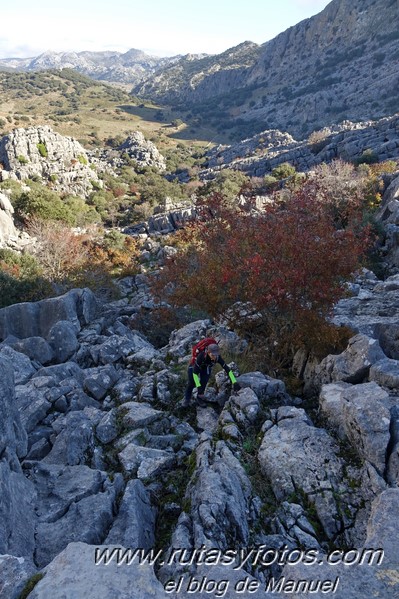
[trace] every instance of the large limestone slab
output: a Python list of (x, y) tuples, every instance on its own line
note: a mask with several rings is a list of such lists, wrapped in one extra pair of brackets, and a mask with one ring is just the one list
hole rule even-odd
[[(124, 564), (118, 565), (115, 558), (107, 563), (96, 563), (96, 554), (114, 548), (113, 546), (104, 546), (97, 547), (79, 542), (69, 544), (62, 553), (55, 558), (47, 567), (45, 577), (38, 583), (30, 594), (28, 599), (131, 599), (135, 597), (142, 599), (165, 599), (170, 596), (165, 592), (163, 587), (156, 577), (152, 567), (146, 564), (138, 565), (137, 561), (128, 565)], [(123, 555), (124, 548), (119, 547)]]
[(149, 496), (143, 484), (140, 480), (136, 479), (128, 482), (124, 494), (117, 516), (107, 537), (104, 542), (106, 544), (116, 544), (128, 547), (139, 547), (145, 549), (151, 549), (155, 543), (155, 524), (157, 511), (151, 504)]
[(13, 305), (0, 309), (0, 340), (5, 339), (9, 334), (21, 339), (36, 336), (46, 338), (53, 326), (60, 321), (68, 321), (73, 324), (77, 332), (94, 318), (97, 312), (97, 304), (94, 294), (88, 289), (74, 289), (60, 296), (35, 302), (25, 302)]
[[(339, 550), (334, 555), (335, 565), (328, 564), (326, 556), (319, 552), (317, 565), (305, 565), (303, 562), (292, 566), (286, 565), (283, 570), (282, 577), (295, 582), (304, 581), (325, 581), (330, 580), (336, 583), (335, 592), (330, 594), (336, 599), (393, 599), (399, 596), (399, 527), (397, 515), (399, 507), (399, 490), (396, 488), (384, 490), (373, 503), (367, 530), (367, 537), (364, 545), (346, 553)], [(309, 594), (304, 594), (302, 585), (295, 588), (288, 594), (291, 599), (302, 599)], [(320, 599), (330, 595), (319, 588), (318, 592), (312, 592), (309, 596)], [(341, 562), (346, 559), (346, 566)]]
[(14, 370), (9, 360), (0, 356), (0, 456), (7, 447), (9, 451), (16, 453), (20, 457), (25, 456), (27, 451), (27, 434), (22, 424), (15, 400)]
[(265, 432), (258, 454), (259, 463), (262, 471), (268, 478), (272, 486), (274, 493), (278, 501), (289, 500), (296, 494), (300, 501), (302, 493), (314, 504), (319, 519), (328, 537), (331, 538), (338, 534), (341, 526), (339, 508), (335, 500), (335, 494), (338, 490), (343, 476), (343, 465), (338, 456), (339, 449), (336, 443), (326, 430), (314, 426), (305, 414), (304, 410), (291, 407), (278, 408), (276, 415), (277, 422)]
[(390, 407), (391, 401), (388, 393), (374, 382), (357, 385), (348, 385), (337, 383), (323, 386), (320, 398), (321, 411), (329, 418), (330, 423), (334, 425), (342, 438), (347, 438), (357, 450), (360, 456), (370, 462), (382, 477), (386, 464), (386, 453), (390, 437), (390, 426), (391, 420)]

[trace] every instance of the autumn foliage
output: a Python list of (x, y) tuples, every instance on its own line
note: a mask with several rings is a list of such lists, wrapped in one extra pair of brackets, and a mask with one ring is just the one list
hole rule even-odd
[(40, 266), (42, 276), (61, 290), (76, 286), (86, 286), (96, 289), (103, 287), (112, 287), (112, 277), (136, 274), (138, 270), (139, 247), (137, 241), (130, 237), (117, 233), (108, 236), (96, 235), (92, 232), (77, 234), (72, 230), (59, 221), (50, 221), (33, 218), (28, 222), (28, 232), (38, 240), (35, 256)]
[(189, 305), (206, 311), (213, 318), (228, 314), (232, 325), (249, 333), (257, 332), (274, 344), (297, 346), (319, 335), (334, 304), (345, 292), (345, 282), (358, 267), (369, 242), (369, 230), (360, 226), (361, 206), (354, 203), (345, 212), (345, 228), (338, 228), (334, 212), (315, 183), (310, 182), (283, 201), (271, 203), (262, 213), (234, 208), (216, 194), (209, 198), (200, 221), (181, 233), (180, 252), (168, 260), (159, 277), (156, 288), (161, 297), (174, 305)]

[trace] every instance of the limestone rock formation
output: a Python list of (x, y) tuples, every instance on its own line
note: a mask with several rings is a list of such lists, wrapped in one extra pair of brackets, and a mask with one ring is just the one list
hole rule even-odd
[[(397, 308), (398, 276), (381, 281), (365, 270), (353, 286), (356, 295), (336, 307), (335, 319), (349, 319), (358, 330), (343, 353), (326, 358), (324, 364), (302, 365), (300, 371), (324, 386), (314, 391), (312, 411), (303, 399), (290, 396), (283, 382), (259, 371), (241, 372), (237, 365), (247, 345), (236, 333), (207, 319), (196, 320), (172, 332), (165, 347), (156, 347), (135, 327), (133, 318), (141, 307), (151, 313), (154, 300), (148, 292), (148, 276), (138, 275), (120, 280), (122, 300), (100, 303), (89, 290), (73, 290), (62, 296), (34, 303), (17, 304), (0, 310), (0, 599), (14, 599), (34, 572), (39, 574), (31, 598), (98, 596), (131, 599), (132, 588), (140, 598), (193, 596), (196, 586), (206, 579), (208, 596), (243, 597), (239, 585), (253, 583), (263, 598), (266, 587), (285, 576), (293, 580), (341, 577), (336, 596), (348, 596), (348, 588), (359, 589), (356, 599), (386, 597), (388, 587), (396, 591), (398, 521), (396, 514), (399, 474), (399, 376), (396, 338), (391, 327), (399, 327)], [(235, 361), (229, 362), (242, 388), (234, 392), (224, 370), (217, 373), (207, 389), (208, 406), (180, 408), (192, 345), (205, 335), (217, 338), (223, 353), (232, 352)], [(386, 562), (361, 569), (327, 565), (326, 553), (346, 546), (361, 549), (384, 547)], [(311, 550), (324, 564), (291, 563), (280, 554), (295, 556)], [(151, 557), (140, 564), (142, 552)], [(265, 556), (278, 556), (268, 564)]]
[(10, 237), (16, 237), (16, 231), (13, 219), (14, 210), (8, 198), (4, 193), (0, 193), (0, 247), (3, 247), (9, 241)]
[(0, 139), (0, 163), (4, 167), (0, 172), (0, 180), (11, 178), (17, 180), (23, 180), (29, 178), (40, 177), (46, 182), (50, 181), (56, 190), (85, 197), (93, 191), (92, 180), (97, 185), (101, 185), (97, 173), (90, 168), (88, 156), (82, 145), (74, 139), (60, 135), (47, 126), (24, 128), (17, 129)]
[(144, 135), (140, 131), (135, 131), (117, 148), (128, 155), (129, 157), (137, 162), (139, 166), (152, 166), (162, 171), (165, 170), (166, 166), (165, 160), (156, 147), (151, 141), (145, 139)]
[[(207, 163), (208, 169), (201, 172), (201, 177), (205, 179), (210, 178), (218, 171), (224, 168), (231, 168), (241, 171), (250, 176), (263, 176), (283, 162), (288, 162), (296, 167), (300, 171), (309, 171), (313, 166), (339, 158), (345, 161), (354, 161), (361, 158), (365, 152), (370, 152), (372, 156), (381, 161), (399, 157), (399, 143), (397, 133), (397, 129), (399, 125), (399, 116), (395, 115), (381, 119), (356, 122), (344, 121), (337, 126), (328, 125), (318, 132), (319, 142), (314, 141), (312, 137), (298, 141), (289, 134), (276, 130), (266, 130), (250, 138), (245, 139), (230, 146), (218, 146), (209, 151)], [(386, 201), (387, 207), (394, 199), (395, 193), (393, 184)], [(395, 210), (396, 203), (393, 203), (388, 210)]]

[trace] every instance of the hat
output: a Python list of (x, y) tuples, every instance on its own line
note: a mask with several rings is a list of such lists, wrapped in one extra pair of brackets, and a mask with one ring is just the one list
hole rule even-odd
[(215, 344), (212, 344), (208, 346), (208, 352), (212, 353), (214, 355), (219, 356), (220, 352), (219, 351), (219, 346)]

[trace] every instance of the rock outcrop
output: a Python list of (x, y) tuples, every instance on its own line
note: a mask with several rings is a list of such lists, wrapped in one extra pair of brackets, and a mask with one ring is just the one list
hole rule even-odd
[(10, 201), (6, 195), (0, 192), (0, 247), (5, 246), (11, 237), (15, 237), (17, 233), (14, 225), (13, 216), (14, 210)]
[[(40, 126), (17, 129), (0, 139), (0, 180), (13, 179), (19, 181), (30, 178), (39, 178), (51, 185), (54, 190), (87, 198), (96, 189), (102, 187), (102, 182), (97, 173), (107, 172), (114, 173), (113, 168), (124, 166), (127, 158), (136, 162), (140, 166), (150, 166), (162, 171), (166, 168), (165, 160), (153, 143), (145, 139), (141, 132), (133, 132), (117, 150), (87, 150), (75, 139), (58, 134), (48, 126)], [(0, 208), (0, 224), (3, 220), (2, 212), (10, 213), (9, 203), (4, 195)]]
[[(396, 590), (398, 522), (395, 513), (399, 475), (399, 361), (383, 351), (396, 346), (391, 341), (369, 337), (382, 323), (359, 319), (360, 331), (341, 355), (329, 357), (318, 372), (322, 387), (313, 397), (320, 410), (308, 412), (306, 401), (290, 396), (283, 382), (258, 371), (241, 373), (235, 362), (229, 362), (242, 389), (233, 393), (225, 371), (218, 372), (207, 391), (208, 405), (182, 411), (180, 404), (192, 345), (202, 336), (217, 337), (222, 352), (234, 352), (237, 361), (247, 345), (233, 332), (204, 318), (173, 331), (166, 346), (156, 348), (134, 326), (131, 319), (144, 304), (151, 310), (145, 275), (120, 280), (122, 299), (111, 303), (99, 303), (88, 290), (73, 290), (63, 296), (35, 303), (18, 304), (1, 310), (0, 381), (0, 598), (17, 599), (25, 583), (35, 574), (36, 584), (29, 597), (97, 597), (100, 583), (102, 596), (130, 599), (133, 587), (139, 597), (191, 596), (203, 583), (209, 596), (238, 597), (245, 582), (260, 593), (280, 579), (341, 578), (337, 592), (342, 594), (350, 584), (359, 591), (357, 599), (384, 597), (389, 586)], [(383, 547), (388, 561), (352, 570), (327, 564), (326, 552), (342, 555), (342, 547), (369, 548)], [(365, 272), (362, 280), (380, 300), (397, 289), (396, 277), (382, 283)], [(313, 576), (312, 563), (297, 559), (301, 554), (324, 562)], [(359, 283), (358, 302), (366, 291)]]
[[(383, 0), (333, 0), (320, 13), (289, 28), (273, 39), (259, 46), (250, 42), (246, 42), (221, 54), (192, 62), (183, 59), (166, 69), (151, 76), (134, 88), (133, 93), (162, 102), (184, 105), (191, 111), (194, 107), (208, 119), (215, 115), (218, 123), (229, 111), (227, 123), (233, 118), (240, 118), (257, 132), (265, 122), (271, 128), (287, 128), (294, 136), (308, 134), (313, 130), (347, 118), (357, 121), (364, 120), (365, 115), (388, 116), (396, 110), (394, 97), (397, 84), (397, 70), (396, 59), (398, 39), (397, 33), (398, 9), (397, 3)], [(380, 80), (384, 82), (384, 94), (380, 94)]]
[(19, 180), (38, 177), (51, 182), (54, 188), (59, 191), (86, 197), (94, 190), (92, 182), (101, 186), (97, 173), (90, 166), (86, 151), (80, 143), (72, 138), (63, 136), (55, 132), (48, 126), (38, 126), (25, 129), (17, 129), (0, 139), (0, 163), (4, 167), (0, 172), (0, 179), (4, 180), (8, 178)]
[(165, 160), (156, 147), (151, 141), (145, 139), (144, 135), (138, 131), (134, 131), (118, 148), (122, 153), (126, 153), (131, 159), (137, 162), (139, 166), (149, 166), (154, 167), (161, 171), (165, 170), (166, 166)]
[[(335, 159), (341, 159), (345, 161), (355, 161), (361, 159), (367, 153), (376, 160), (382, 161), (399, 157), (399, 144), (397, 131), (399, 126), (399, 117), (396, 113), (394, 116), (371, 121), (356, 122), (344, 121), (336, 126), (328, 126), (316, 133), (319, 141), (314, 141), (314, 137), (298, 141), (289, 134), (276, 130), (266, 130), (252, 137), (241, 141), (230, 146), (218, 146), (208, 152), (207, 161), (208, 168), (201, 172), (201, 177), (205, 179), (213, 177), (217, 171), (227, 168), (241, 171), (249, 176), (263, 176), (283, 162), (288, 162), (294, 166), (300, 171), (308, 171), (313, 167), (324, 162), (328, 163)], [(391, 187), (392, 201), (396, 192)], [(391, 204), (390, 211), (394, 209), (395, 204)], [(388, 199), (387, 205), (391, 203)]]

